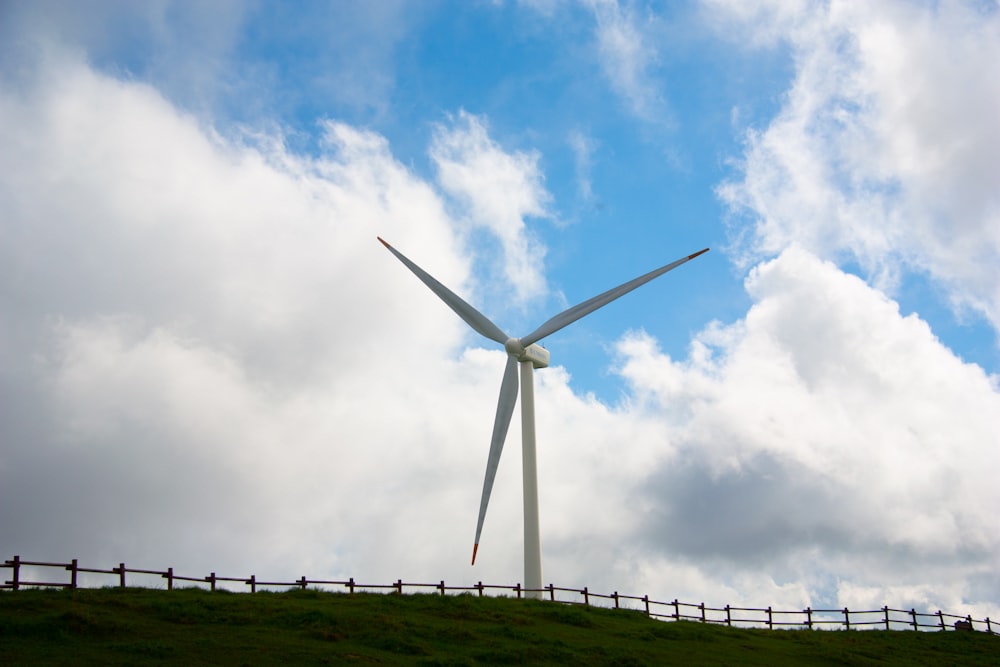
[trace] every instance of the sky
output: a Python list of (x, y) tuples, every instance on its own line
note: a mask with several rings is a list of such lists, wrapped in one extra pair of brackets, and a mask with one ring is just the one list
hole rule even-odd
[(706, 0), (675, 3), (591, 1), (310, 3), (234, 2), (14, 2), (0, 3), (0, 554), (28, 559), (241, 576), (506, 584), (522, 581), (520, 434), (515, 417), (496, 480), (475, 567), (469, 561), (505, 352), (473, 332), (375, 240), (382, 237), (509, 332), (521, 336), (566, 307), (704, 247), (711, 251), (542, 341), (553, 361), (535, 374), (543, 580), (561, 586), (715, 605), (872, 609), (889, 607), (1000, 617), (1000, 72), (1000, 5), (989, 1), (827, 2)]

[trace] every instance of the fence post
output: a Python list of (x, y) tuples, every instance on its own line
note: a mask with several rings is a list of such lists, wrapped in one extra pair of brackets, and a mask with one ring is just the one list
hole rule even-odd
[(352, 576), (347, 584), (347, 585), (349, 589), (349, 593), (354, 595), (355, 582), (353, 577)]
[(989, 634), (993, 634), (993, 631), (992, 631), (990, 618), (988, 616), (985, 618), (985, 622), (987, 627), (987, 631)]
[(772, 608), (770, 605), (766, 610), (768, 615), (768, 619), (767, 623), (769, 629), (773, 630), (773, 621)]
[(648, 594), (643, 596), (643, 600), (645, 607), (645, 611), (648, 617), (650, 615), (650, 611)]
[(12, 561), (10, 561), (12, 568), (12, 578), (11, 582), (12, 586), (12, 589), (16, 591), (19, 590), (19, 579), (20, 559), (19, 555), (15, 555)]
[(210, 581), (210, 588), (213, 593), (216, 589), (216, 572), (211, 572), (209, 577), (206, 577), (206, 581)]
[(583, 590), (582, 591), (584, 598), (585, 606), (589, 606), (589, 600), (588, 587), (585, 586)]
[(811, 605), (804, 610), (807, 618), (806, 622), (807, 628), (811, 630), (813, 629), (812, 614)]
[(882, 610), (884, 613), (885, 630), (889, 630), (891, 629), (890, 625), (890, 621), (889, 610), (887, 606), (884, 606)]
[(169, 566), (165, 575), (164, 575), (167, 580), (167, 584), (168, 590), (173, 590), (173, 568)]
[(914, 631), (918, 631), (919, 626), (917, 618), (917, 614), (915, 608), (911, 608), (912, 623)]
[(521, 597), (521, 585), (519, 581), (515, 586), (514, 589), (519, 600)]
[(74, 590), (77, 588), (78, 560), (75, 557), (71, 562), (71, 563), (66, 569), (70, 571), (71, 575), (70, 588)]
[(849, 611), (847, 607), (846, 606), (843, 610), (843, 611), (845, 619), (846, 630), (850, 630), (850, 626)]
[(251, 589), (251, 593), (255, 593), (256, 591), (256, 578), (254, 574), (253, 573), (247, 582), (250, 585)]
[(703, 601), (699, 606), (700, 611), (701, 615), (701, 621), (702, 623), (706, 623), (705, 603)]
[(674, 612), (673, 616), (675, 620), (679, 621), (680, 619), (679, 608), (679, 603), (676, 597), (672, 604), (674, 607)]
[(727, 604), (725, 608), (726, 614), (726, 620), (727, 626), (731, 627), (732, 623), (731, 614), (731, 608), (729, 604)]
[(938, 618), (939, 616), (939, 621), (940, 627), (942, 631), (946, 630), (945, 622), (943, 617), (943, 613), (940, 609), (937, 613)]
[(307, 589), (307, 585), (308, 583), (307, 579), (305, 575), (303, 575), (297, 582), (301, 587), (303, 591)]
[(484, 587), (483, 582), (479, 581), (476, 587), (478, 589), (479, 597), (483, 597), (484, 593), (483, 591)]
[(612, 596), (614, 600), (615, 604), (615, 609), (619, 609), (620, 607), (619, 598), (619, 594), (616, 590)]
[(119, 566), (118, 571), (120, 575), (120, 587), (125, 589), (126, 585), (126, 569), (124, 563), (120, 563)]
[(554, 585), (555, 584), (550, 583), (548, 587), (547, 587), (549, 591), (550, 595), (550, 600), (553, 601), (555, 600)]
[(442, 596), (446, 596), (446, 589), (444, 580), (441, 580), (439, 585), (438, 587), (440, 590)]

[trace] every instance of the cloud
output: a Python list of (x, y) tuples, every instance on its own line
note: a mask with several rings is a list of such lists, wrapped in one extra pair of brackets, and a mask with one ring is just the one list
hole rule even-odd
[(596, 24), (597, 45), (605, 75), (614, 91), (624, 99), (631, 112), (641, 120), (659, 125), (667, 123), (668, 118), (666, 105), (661, 93), (661, 87), (653, 78), (651, 71), (657, 61), (657, 51), (644, 25), (631, 6), (624, 7), (615, 0), (592, 0), (587, 3), (593, 13)]
[(87, 54), (87, 59), (99, 68), (156, 82), (162, 92), (184, 107), (202, 112), (212, 112), (224, 98), (219, 91), (233, 92), (240, 82), (228, 77), (241, 35), (251, 14), (243, 4), (226, 0), (212, 3), (149, 2), (140, 4), (110, 0), (85, 6), (41, 0), (37, 2), (5, 6), (6, 17), (0, 26), (0, 35), (6, 43), (6, 56), (15, 60), (31, 60), (41, 53), (76, 51)]
[(508, 153), (489, 137), (485, 120), (461, 110), (451, 127), (437, 126), (430, 154), (436, 165), (441, 186), (461, 204), (471, 225), (485, 228), (500, 241), (503, 249), (504, 277), (515, 289), (519, 300), (544, 295), (545, 282), (542, 271), (545, 248), (529, 232), (525, 222), (526, 217), (544, 217), (549, 215), (547, 207), (551, 198), (544, 186), (544, 178), (538, 166), (539, 154), (533, 151)]
[(223, 0), (209, 3), (160, 1), (141, 3), (106, 0), (84, 6), (49, 0), (0, 6), (0, 55), (12, 62), (33, 60), (46, 52), (77, 51), (99, 71), (118, 77), (147, 81), (175, 105), (198, 115), (208, 125), (222, 130), (229, 123), (273, 127), (275, 115), (287, 123), (332, 114), (389, 120), (390, 99), (398, 84), (393, 66), (400, 44), (422, 24), (429, 12), (425, 6), (399, 0), (361, 5), (316, 5), (291, 11), (266, 3), (246, 3)]
[(568, 143), (573, 153), (574, 159), (578, 193), (584, 202), (591, 203), (595, 197), (593, 190), (591, 171), (592, 170), (593, 154), (596, 148), (596, 141), (579, 130), (573, 130), (568, 136)]
[[(746, 285), (754, 303), (744, 319), (730, 325), (712, 325), (695, 338), (689, 359), (675, 361), (662, 354), (648, 334), (631, 334), (618, 343), (623, 369), (640, 413), (662, 421), (667, 445), (634, 506), (647, 508), (642, 531), (657, 547), (695, 565), (770, 573), (774, 580), (808, 582), (821, 571), (854, 585), (878, 587), (886, 600), (899, 589), (924, 585), (929, 570), (935, 571), (934, 599), (984, 604), (996, 590), (995, 576), (988, 590), (977, 590), (971, 582), (989, 573), (1000, 552), (1000, 526), (992, 509), (999, 501), (991, 473), (1000, 463), (992, 417), (1000, 408), (997, 380), (954, 356), (915, 315), (901, 317), (897, 305), (860, 280), (794, 247), (752, 271)], [(851, 597), (850, 586), (831, 585), (836, 595)]]
[(746, 262), (775, 255), (794, 242), (826, 258), (857, 262), (878, 287), (893, 291), (907, 271), (926, 273), (946, 290), (956, 311), (977, 312), (1000, 329), (1000, 165), (1000, 129), (995, 120), (1000, 105), (1000, 78), (982, 64), (1000, 59), (1000, 12), (958, 1), (928, 6), (910, 3), (842, 3), (810, 7), (811, 11), (793, 11), (794, 3), (767, 3), (750, 12), (743, 3), (712, 2), (712, 8), (744, 28), (729, 34), (754, 36), (761, 43), (787, 42), (796, 62), (796, 75), (780, 113), (764, 128), (749, 131), (740, 177), (725, 184), (718, 191), (737, 219), (753, 223), (749, 233), (736, 224)]
[[(357, 501), (377, 486), (390, 499), (389, 488), (413, 477), (430, 481), (442, 475), (439, 456), (480, 468), (479, 458), (457, 445), (468, 420), (489, 421), (490, 405), (464, 405), (478, 376), (454, 361), (467, 334), (460, 323), (384, 251), (374, 238), (379, 233), (421, 256), (456, 290), (469, 286), (469, 269), (439, 195), (392, 158), (382, 137), (341, 124), (327, 123), (324, 154), (312, 159), (286, 152), (279, 137), (249, 137), (237, 143), (207, 132), (143, 83), (117, 81), (69, 59), (39, 69), (33, 88), (0, 88), (3, 242), (0, 247), (4, 318), (0, 326), (3, 450), (0, 454), (3, 545), (56, 553), (70, 546), (83, 558), (195, 563), (204, 552), (233, 567), (275, 564), (285, 555), (329, 573), (352, 561), (353, 535), (419, 510), (440, 517), (436, 509)], [(428, 426), (442, 384), (462, 394), (448, 403), (463, 414), (443, 428)], [(423, 497), (458, 508), (450, 486)], [(330, 549), (302, 546), (317, 541)]]

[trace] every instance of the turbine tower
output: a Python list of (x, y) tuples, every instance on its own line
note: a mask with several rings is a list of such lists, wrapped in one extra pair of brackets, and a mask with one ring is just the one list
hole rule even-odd
[(474, 330), (485, 337), (503, 345), (508, 354), (497, 407), (482, 494), (472, 558), (474, 566), (484, 521), (498, 465), (518, 393), (518, 365), (520, 369), (522, 427), (522, 450), (525, 588), (529, 597), (541, 598), (542, 585), (534, 412), (533, 369), (548, 367), (550, 353), (537, 342), (644, 284), (706, 252), (706, 248), (661, 267), (580, 303), (552, 317), (530, 333), (519, 338), (509, 336), (482, 314), (378, 236), (382, 244)]

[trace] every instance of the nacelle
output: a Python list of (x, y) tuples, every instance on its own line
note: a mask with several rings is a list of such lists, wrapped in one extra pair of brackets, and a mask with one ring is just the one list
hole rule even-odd
[(517, 358), (520, 362), (531, 361), (535, 369), (548, 367), (550, 358), (549, 351), (537, 344), (530, 344)]

